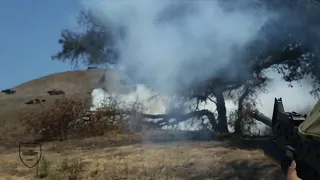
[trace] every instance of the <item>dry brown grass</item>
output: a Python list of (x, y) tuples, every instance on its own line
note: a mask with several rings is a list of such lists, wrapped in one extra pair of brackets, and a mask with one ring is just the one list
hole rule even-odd
[[(15, 145), (15, 142), (20, 141), (24, 141), (28, 134), (24, 134), (24, 127), (21, 127), (20, 116), (21, 118), (22, 113), (29, 112), (40, 112), (43, 108), (52, 106), (58, 97), (71, 96), (75, 95), (79, 98), (89, 101), (91, 100), (91, 90), (99, 86), (99, 82), (98, 81), (104, 71), (100, 70), (84, 70), (82, 71), (76, 71), (64, 72), (50, 75), (39, 78), (22, 84), (12, 88), (16, 93), (12, 95), (7, 95), (0, 92), (0, 132), (2, 135), (0, 138), (0, 142), (2, 143)], [(63, 90), (66, 95), (51, 96), (46, 92), (53, 89)], [(37, 98), (40, 99), (46, 99), (45, 103), (34, 105), (27, 105), (24, 103)]]
[(70, 138), (81, 138), (95, 136), (99, 136), (115, 131), (121, 134), (121, 126), (116, 122), (122, 122), (120, 118), (122, 117), (116, 108), (114, 104), (110, 104), (93, 112), (88, 111), (90, 105), (85, 101), (74, 96), (72, 97), (66, 97), (58, 98), (53, 105), (43, 109), (41, 112), (28, 112), (24, 114), (20, 117), (23, 125), (26, 127), (26, 132), (32, 134), (35, 141), (41, 141), (66, 140)]
[[(248, 149), (242, 149), (228, 145), (223, 141), (219, 142), (215, 141), (182, 142), (152, 143), (143, 143), (127, 145), (115, 144), (108, 143), (113, 137), (97, 137), (76, 143), (72, 140), (63, 142), (51, 142), (44, 145), (43, 155), (45, 162), (42, 161), (39, 165), (40, 174), (46, 174), (48, 179), (108, 179), (112, 180), (121, 179), (241, 179), (245, 180), (250, 179), (266, 179), (270, 180), (283, 178), (279, 169), (268, 161), (260, 150)], [(17, 154), (17, 149), (11, 149), (0, 154), (0, 161), (3, 166), (0, 172), (2, 180), (8, 177), (15, 179), (34, 179), (36, 169), (28, 169), (21, 163)], [(117, 138), (126, 139), (123, 136)], [(119, 139), (114, 141), (121, 143)]]
[[(284, 179), (278, 167), (272, 165), (256, 147), (248, 149), (248, 142), (235, 141), (199, 141), (201, 134), (179, 131), (164, 131), (158, 130), (142, 131), (138, 132), (121, 133), (113, 131), (97, 137), (70, 139), (44, 143), (43, 147), (43, 157), (39, 165), (39, 174), (50, 180), (67, 179), (105, 179), (179, 179), (188, 179), (192, 180), (201, 179), (229, 179), (233, 180)], [(13, 95), (0, 94), (0, 131), (1, 135), (0, 140), (0, 179), (11, 179), (15, 180), (24, 179), (30, 180), (35, 178), (35, 169), (29, 169), (22, 164), (19, 157), (17, 141), (26, 141), (30, 135), (25, 133), (20, 121), (21, 112), (34, 113), (40, 113), (45, 109), (51, 109), (58, 97), (67, 99), (73, 95), (84, 101), (90, 100), (90, 92), (99, 84), (94, 80), (98, 79), (102, 71), (96, 70), (78, 71), (55, 74), (34, 80), (13, 88), (17, 93)], [(50, 96), (45, 92), (54, 88), (64, 90), (67, 94), (63, 96)], [(48, 101), (41, 105), (27, 105), (23, 103), (34, 98), (44, 99)], [(106, 111), (100, 111), (95, 117), (100, 120)], [(39, 122), (46, 123), (44, 119), (38, 117)], [(136, 123), (133, 129), (139, 129)], [(33, 120), (34, 124), (37, 118), (35, 116)], [(204, 135), (205, 140), (210, 136)], [(66, 103), (70, 102), (59, 101)]]

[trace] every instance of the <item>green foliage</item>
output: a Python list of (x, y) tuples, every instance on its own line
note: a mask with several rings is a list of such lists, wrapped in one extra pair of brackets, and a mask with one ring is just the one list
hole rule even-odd
[(80, 60), (83, 64), (92, 65), (96, 65), (103, 64), (107, 62), (113, 64), (117, 58), (118, 54), (116, 50), (113, 47), (115, 41), (114, 40), (116, 37), (116, 33), (112, 32), (113, 30), (104, 25), (105, 24), (90, 11), (81, 11), (78, 19), (78, 23), (80, 27), (84, 32), (74, 32), (67, 29), (62, 30), (60, 40), (59, 38), (58, 43), (62, 45), (62, 50), (56, 54), (52, 56), (53, 61), (55, 59), (60, 60), (64, 62), (69, 61), (73, 65), (78, 65)]

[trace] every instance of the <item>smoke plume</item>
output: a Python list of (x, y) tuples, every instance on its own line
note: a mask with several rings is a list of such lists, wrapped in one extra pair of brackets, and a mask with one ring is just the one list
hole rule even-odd
[[(129, 74), (132, 79), (143, 80), (153, 89), (164, 94), (171, 95), (180, 90), (181, 84), (190, 85), (194, 79), (200, 81), (218, 74), (228, 66), (228, 74), (239, 74), (239, 69), (235, 66), (229, 66), (231, 62), (243, 54), (247, 45), (259, 38), (259, 31), (267, 22), (277, 20), (281, 14), (267, 9), (263, 6), (252, 6), (245, 0), (231, 6), (215, 0), (209, 1), (133, 0), (101, 0), (97, 1), (85, 0), (83, 6), (90, 9), (105, 22), (114, 27), (122, 27), (125, 32), (124, 38), (120, 39), (116, 45), (121, 53), (119, 67), (130, 70)], [(268, 88), (271, 92), (260, 95), (261, 103), (261, 111), (271, 116), (275, 96), (282, 97), (286, 110), (294, 110), (315, 103), (309, 95), (309, 87), (288, 88), (278, 76), (271, 72), (275, 79)], [(129, 99), (133, 96), (150, 97), (154, 94), (150, 89), (139, 87), (136, 92), (123, 99)], [(148, 113), (166, 113), (166, 103), (159, 103), (159, 107)], [(93, 93), (93, 97), (106, 96), (102, 90), (97, 90)], [(227, 101), (228, 111), (235, 109), (235, 105)], [(202, 105), (208, 109), (214, 110), (214, 104)], [(150, 98), (141, 98), (145, 100)]]
[(231, 63), (248, 44), (256, 39), (260, 29), (268, 20), (276, 18), (276, 14), (269, 12), (262, 8), (258, 11), (252, 8), (242, 8), (231, 10), (225, 8), (217, 1), (188, 1), (146, 0), (128, 1), (103, 0), (101, 1), (84, 1), (85, 6), (92, 9), (95, 14), (101, 17), (106, 23), (110, 24), (114, 27), (122, 27), (125, 33), (124, 38), (118, 41), (117, 47), (120, 51), (120, 65), (126, 68), (130, 68), (135, 71), (129, 75), (133, 78), (141, 80), (142, 79), (157, 90), (170, 94), (178, 91), (181, 84), (188, 85), (195, 79), (200, 81), (218, 74), (222, 69), (227, 67), (230, 74), (234, 73), (238, 71), (237, 67), (229, 67)]

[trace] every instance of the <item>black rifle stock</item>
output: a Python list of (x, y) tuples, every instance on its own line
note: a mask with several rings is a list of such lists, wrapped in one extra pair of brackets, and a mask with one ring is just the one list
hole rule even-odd
[(257, 120), (263, 123), (272, 128), (272, 133), (268, 142), (264, 144), (263, 150), (266, 156), (267, 156), (279, 165), (284, 173), (287, 173), (288, 168), (293, 160), (295, 160), (297, 167), (297, 172), (299, 177), (304, 180), (320, 180), (320, 143), (315, 141), (308, 140), (299, 136), (298, 130), (298, 126), (306, 119), (306, 115), (302, 115), (295, 112), (285, 112), (281, 98), (277, 99), (275, 97), (274, 109), (272, 119), (257, 111), (253, 112), (253, 117)]

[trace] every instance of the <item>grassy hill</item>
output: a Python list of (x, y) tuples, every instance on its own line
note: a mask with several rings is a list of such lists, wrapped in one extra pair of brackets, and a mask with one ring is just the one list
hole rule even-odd
[[(235, 180), (240, 179), (246, 180), (255, 179), (284, 179), (279, 169), (268, 160), (258, 148), (259, 143), (233, 139), (204, 141), (196, 140), (190, 141), (185, 132), (173, 131), (150, 130), (145, 132), (122, 134), (107, 134), (103, 136), (83, 139), (73, 139), (57, 142), (43, 143), (43, 155), (39, 167), (40, 174), (46, 174), (46, 179), (149, 179), (231, 179)], [(58, 97), (74, 95), (87, 100), (91, 99), (90, 93), (95, 88), (100, 87), (110, 91), (114, 89), (125, 89), (119, 82), (124, 76), (118, 72), (110, 71), (105, 73), (101, 70), (93, 69), (58, 73), (46, 76), (27, 82), (12, 88), (17, 93), (9, 95), (0, 92), (0, 131), (2, 135), (0, 139), (0, 179), (34, 179), (35, 169), (30, 169), (24, 166), (19, 158), (18, 142), (26, 140), (29, 135), (25, 133), (19, 119), (22, 112), (32, 112), (41, 111), (43, 106), (50, 106)], [(65, 95), (50, 96), (47, 91), (52, 89), (63, 90)], [(35, 99), (45, 99), (45, 103), (27, 105), (26, 102)]]
[[(53, 74), (29, 81), (17, 86), (12, 88), (17, 93), (10, 95), (4, 93), (0, 93), (0, 131), (4, 136), (1, 137), (1, 142), (5, 141), (7, 142), (18, 141), (23, 137), (21, 133), (21, 129), (19, 121), (20, 116), (22, 112), (38, 111), (42, 109), (42, 106), (47, 106), (53, 103), (60, 95), (53, 96), (49, 95), (47, 91), (55, 89), (64, 91), (66, 96), (75, 94), (79, 97), (87, 99), (91, 99), (91, 92), (94, 88), (99, 87), (101, 83), (99, 81), (103, 74), (103, 70), (82, 70), (78, 71), (72, 71)], [(47, 102), (41, 104), (34, 104), (28, 105), (24, 103), (35, 99), (43, 99)]]

